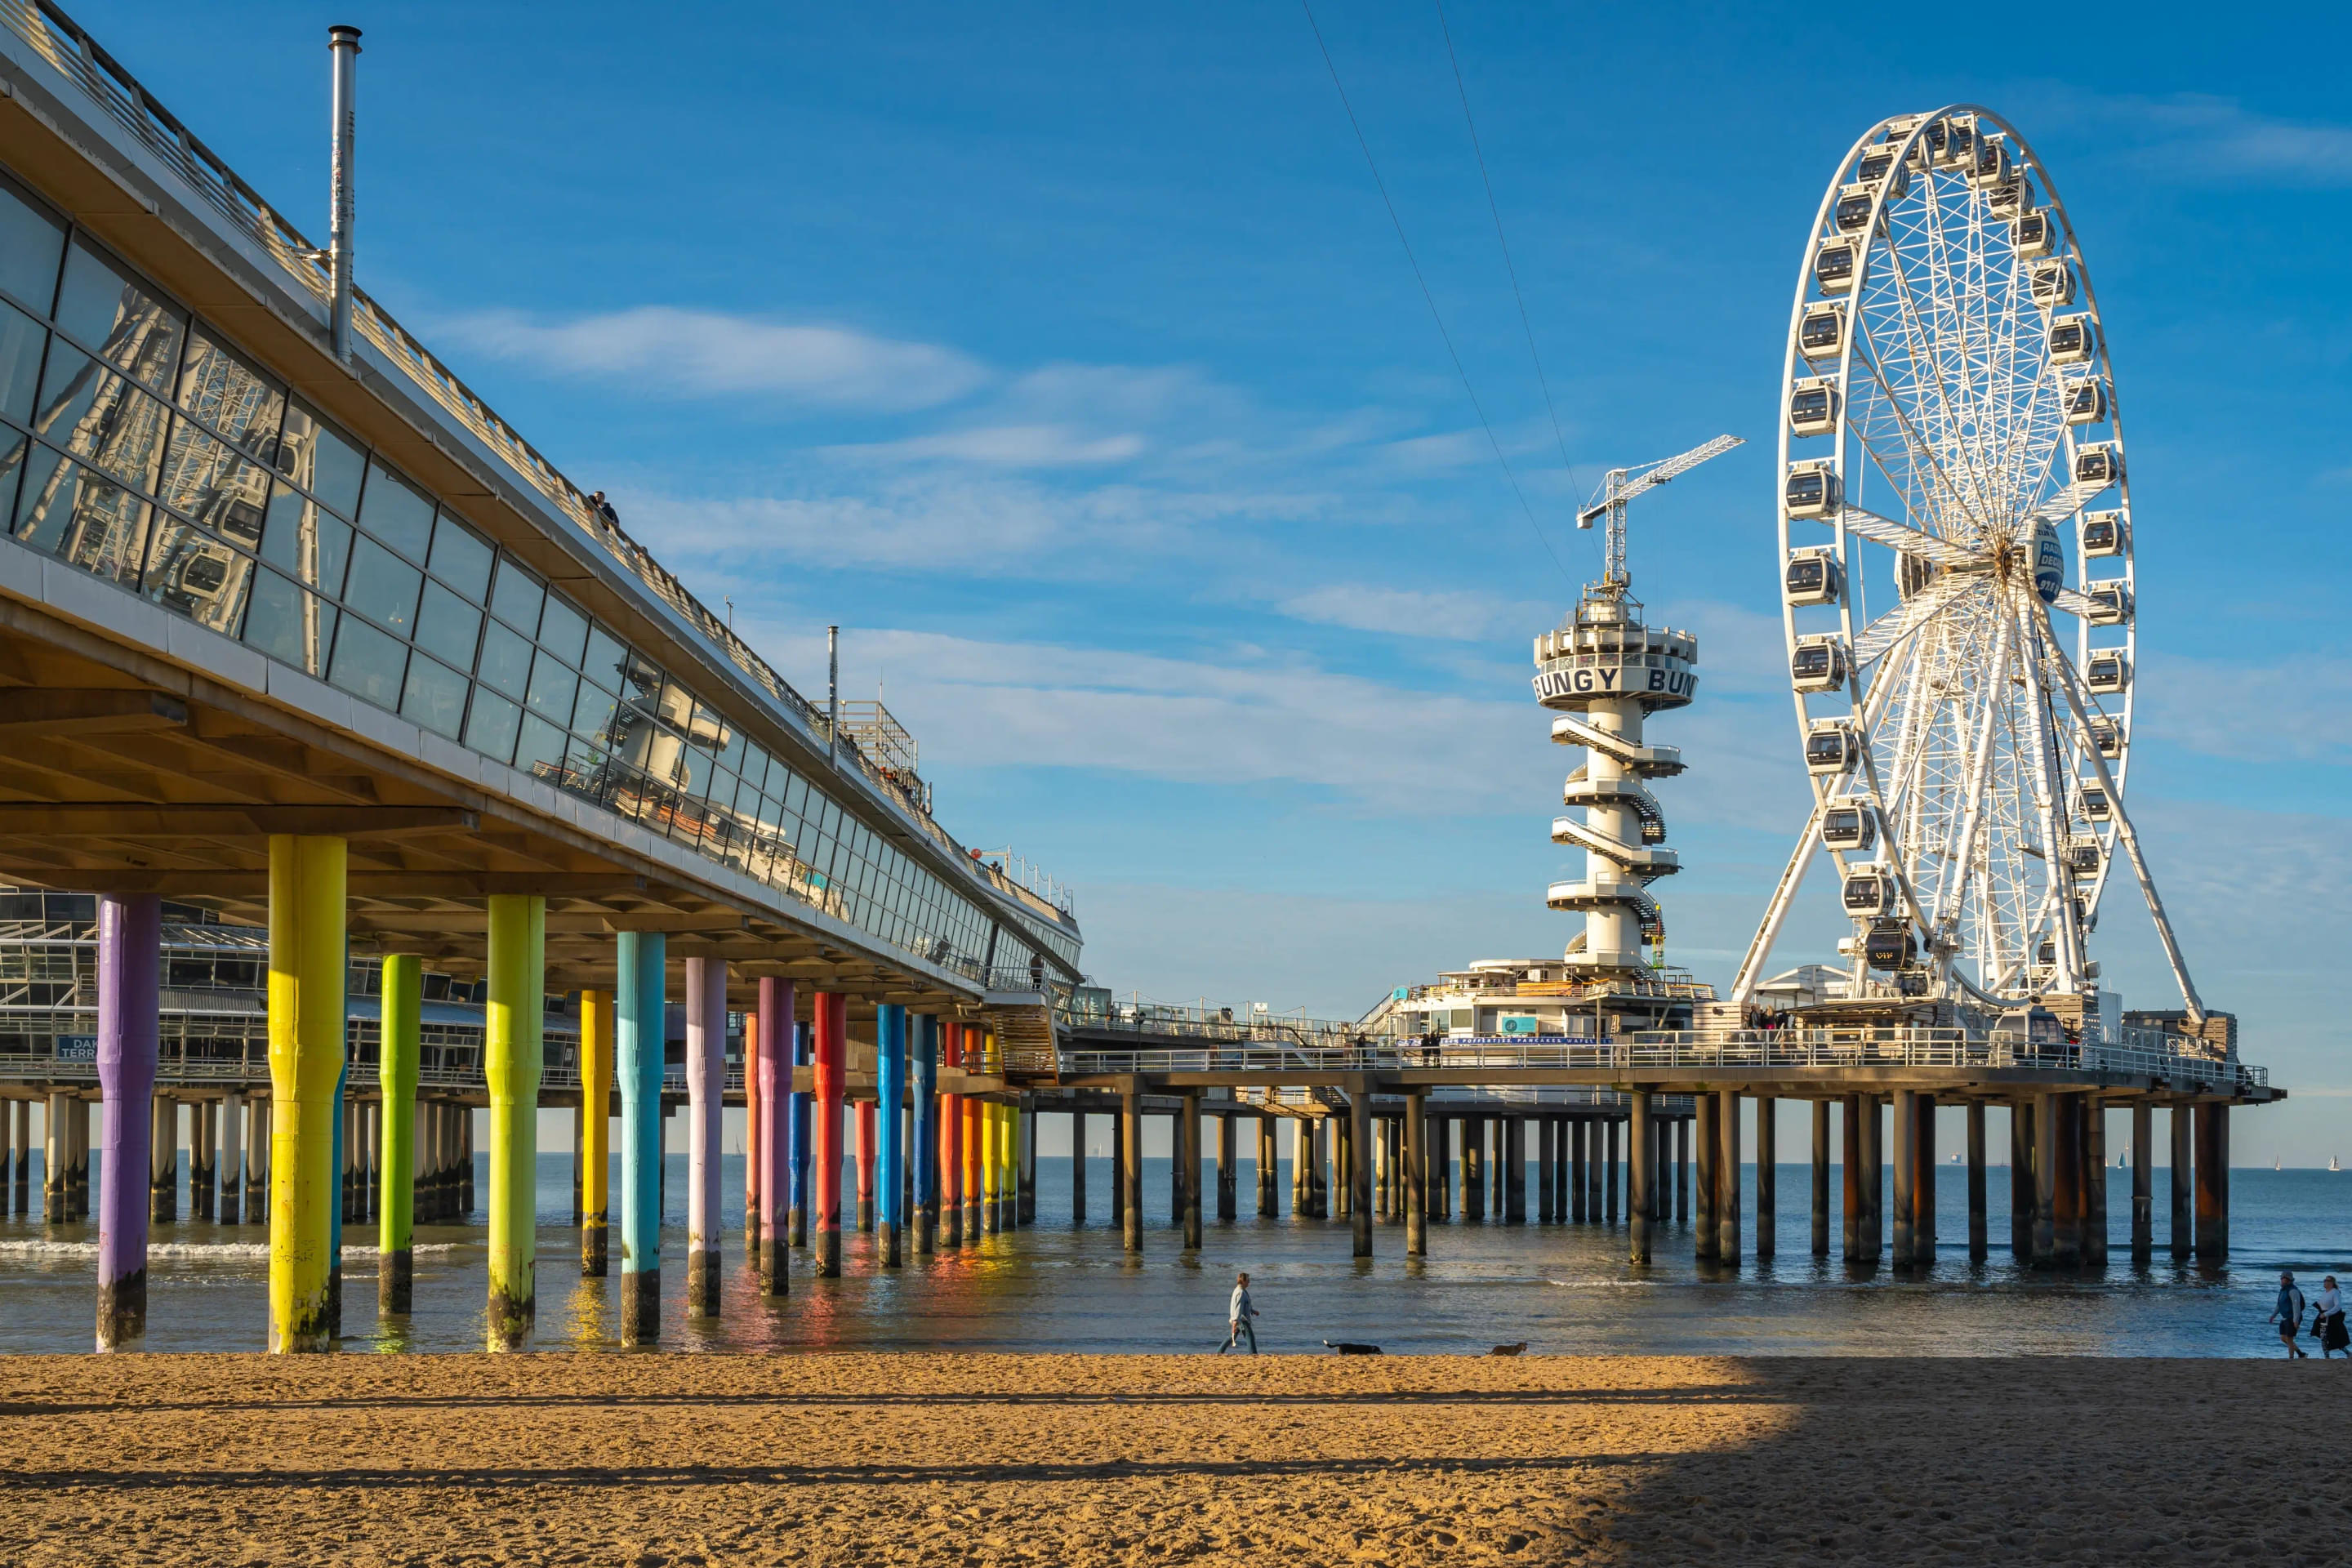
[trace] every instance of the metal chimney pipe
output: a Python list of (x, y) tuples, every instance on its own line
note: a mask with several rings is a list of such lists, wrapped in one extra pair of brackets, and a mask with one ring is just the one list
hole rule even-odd
[(839, 704), (838, 685), (838, 625), (828, 626), (828, 761), (837, 767)]
[(354, 216), (353, 163), (355, 131), (355, 61), (360, 49), (361, 29), (345, 24), (330, 26), (332, 92), (331, 206), (330, 240), (331, 332), (332, 350), (339, 359), (350, 359), (352, 300), (352, 235)]

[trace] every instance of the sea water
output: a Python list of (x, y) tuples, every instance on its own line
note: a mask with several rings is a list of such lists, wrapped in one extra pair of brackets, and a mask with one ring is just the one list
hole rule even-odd
[[(2279, 1355), (2275, 1331), (2266, 1325), (2281, 1268), (2293, 1268), (2308, 1295), (2330, 1271), (2352, 1281), (2352, 1173), (2244, 1169), (2231, 1172), (2232, 1253), (2223, 1268), (2173, 1262), (2168, 1254), (2168, 1172), (2156, 1173), (2158, 1258), (2145, 1268), (2128, 1261), (2129, 1173), (2109, 1172), (2110, 1263), (2102, 1270), (2052, 1274), (2019, 1268), (2010, 1257), (2008, 1168), (1988, 1170), (1990, 1258), (1968, 1261), (1965, 1171), (1938, 1168), (1938, 1262), (1922, 1273), (1850, 1266), (1832, 1258), (1811, 1256), (1810, 1166), (1780, 1165), (1776, 1258), (1754, 1258), (1753, 1167), (1745, 1172), (1743, 1258), (1736, 1268), (1695, 1262), (1688, 1224), (1660, 1226), (1650, 1267), (1629, 1265), (1625, 1225), (1432, 1221), (1426, 1259), (1407, 1259), (1402, 1224), (1375, 1222), (1373, 1260), (1353, 1259), (1348, 1219), (1255, 1218), (1254, 1167), (1239, 1164), (1240, 1220), (1216, 1221), (1212, 1161), (1201, 1249), (1186, 1252), (1172, 1217), (1170, 1162), (1146, 1159), (1143, 1255), (1129, 1258), (1108, 1223), (1111, 1170), (1105, 1157), (1087, 1162), (1087, 1222), (1072, 1225), (1068, 1158), (1039, 1159), (1034, 1225), (891, 1270), (880, 1267), (871, 1234), (845, 1233), (840, 1279), (813, 1279), (805, 1250), (794, 1252), (787, 1297), (767, 1300), (745, 1263), (741, 1159), (722, 1159), (724, 1298), (718, 1318), (689, 1319), (685, 1300), (687, 1160), (667, 1158), (660, 1351), (1210, 1352), (1223, 1342), (1226, 1302), (1236, 1271), (1249, 1271), (1264, 1352), (1324, 1353), (1324, 1341), (1375, 1342), (1391, 1353), (1464, 1353), (1525, 1341), (1530, 1353)], [(267, 1227), (179, 1219), (152, 1227), (146, 1348), (152, 1351), (259, 1351), (266, 1338)], [(377, 1317), (373, 1224), (343, 1226), (343, 1349), (347, 1352), (474, 1351), (485, 1342), (486, 1229), (474, 1221), (416, 1228), (414, 1312), (403, 1321)], [(0, 1352), (86, 1351), (93, 1342), (97, 1227), (0, 1218)], [(610, 1279), (581, 1279), (568, 1153), (539, 1161), (537, 1347), (617, 1352), (619, 1228), (612, 1232)], [(488, 1200), (488, 1156), (476, 1154), (477, 1202)], [(1287, 1162), (1276, 1184), (1288, 1207)]]

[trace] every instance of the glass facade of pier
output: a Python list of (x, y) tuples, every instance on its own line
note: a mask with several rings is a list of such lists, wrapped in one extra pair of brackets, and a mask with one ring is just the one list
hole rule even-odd
[(1078, 938), (1048, 920), (1003, 921), (887, 842), (814, 781), (750, 742), (739, 725), (226, 342), (221, 335), (12, 181), (0, 175), (0, 509), (16, 542), (71, 563), (384, 710), (646, 826), (929, 962), (970, 974), (1026, 968), (1041, 949), (1076, 969)]

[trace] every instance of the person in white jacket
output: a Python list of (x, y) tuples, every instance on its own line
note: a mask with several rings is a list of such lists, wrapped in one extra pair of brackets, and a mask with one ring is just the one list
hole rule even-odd
[(2321, 1343), (2324, 1359), (2340, 1351), (2352, 1362), (2352, 1334), (2347, 1334), (2343, 1300), (2336, 1277), (2331, 1275), (2324, 1279), (2322, 1289), (2315, 1301), (2315, 1320), (2313, 1326), (2314, 1335)]
[(1229, 1301), (1229, 1333), (1227, 1341), (1221, 1346), (1219, 1354), (1230, 1350), (1246, 1334), (1250, 1353), (1256, 1354), (1258, 1351), (1253, 1321), (1257, 1314), (1249, 1293), (1249, 1275), (1245, 1272), (1237, 1273), (1237, 1281)]

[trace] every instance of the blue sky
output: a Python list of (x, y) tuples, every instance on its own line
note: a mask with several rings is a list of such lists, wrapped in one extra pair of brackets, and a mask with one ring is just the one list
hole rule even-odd
[[(1812, 206), (1848, 142), (1882, 115), (1975, 100), (2017, 122), (2058, 177), (2097, 286), (2131, 437), (2144, 658), (2132, 800), (2209, 1002), (2242, 1013), (2250, 1054), (2308, 1096), (2242, 1126), (2239, 1159), (2336, 1153), (2352, 1069), (2333, 984), (2347, 928), (2346, 565), (2352, 131), (2338, 78), (2347, 27), (2313, 10), (2072, 7), (2058, 28), (1942, 8), (1633, 7), (1559, 11), (1458, 1), (1449, 16), (1570, 460), (1538, 389), (1433, 5), (1324, 3), (1321, 28), (1530, 511), (1523, 513), (1447, 359), (1297, 6), (683, 8), (448, 5), (341, 8), (366, 34), (361, 88), (360, 278), (576, 479), (614, 491), (626, 523), (806, 689), (822, 690), (824, 626), (843, 624), (845, 686), (884, 696), (918, 735), (946, 825), (971, 844), (1011, 844), (1076, 888), (1091, 971), (1116, 988), (1354, 1015), (1391, 985), (1483, 956), (1556, 953), (1576, 923), (1540, 904), (1565, 858), (1546, 840), (1564, 763), (1526, 689), (1527, 649), (1597, 567), (1569, 512), (1604, 466), (1665, 456), (1725, 429), (1752, 443), (1641, 504), (1633, 530), (1636, 592), (1701, 638), (1701, 701), (1657, 728), (1697, 765), (1659, 792), (1688, 872), (1664, 889), (1679, 958), (1727, 980), (1803, 808), (1775, 622), (1770, 440), (1789, 295)], [(325, 228), (325, 12), (85, 3), (76, 16), (247, 179), (320, 237)], [(2112, 902), (2099, 948), (2131, 1005), (2163, 1005), (2168, 987), (2144, 919)], [(1815, 905), (1781, 945), (1783, 963), (1818, 955), (1837, 928)]]

